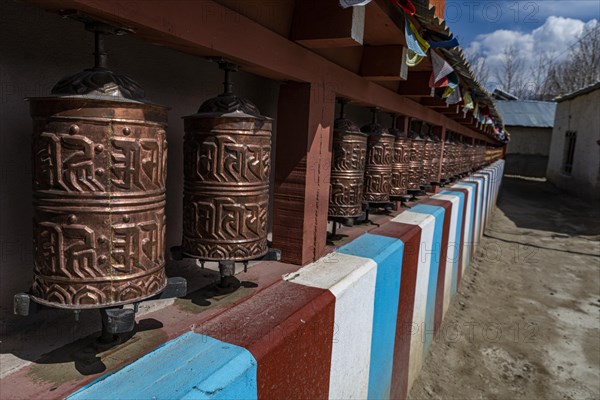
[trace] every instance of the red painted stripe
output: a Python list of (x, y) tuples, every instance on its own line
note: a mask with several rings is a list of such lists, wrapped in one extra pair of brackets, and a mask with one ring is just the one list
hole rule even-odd
[(417, 225), (391, 222), (375, 229), (371, 233), (400, 239), (404, 244), (400, 290), (395, 342), (394, 347), (391, 390), (391, 399), (406, 398), (408, 389), (408, 378), (410, 347), (410, 342), (412, 334), (412, 328), (419, 252), (421, 239), (421, 228)]
[(438, 270), (438, 276), (436, 289), (436, 293), (434, 317), (434, 335), (436, 334), (441, 324), (443, 313), (444, 292), (445, 284), (446, 264), (449, 233), (452, 208), (452, 201), (429, 198), (421, 202), (423, 204), (442, 207), (445, 209), (444, 216), (441, 247), (439, 255)]
[(223, 341), (249, 349), (258, 362), (258, 397), (265, 399), (306, 398), (319, 399), (328, 397), (334, 327), (335, 298), (330, 291), (282, 281), (253, 297), (251, 301), (245, 302), (203, 325), (196, 331)]
[(467, 211), (467, 207), (469, 200), (469, 192), (467, 189), (454, 188), (450, 189), (446, 189), (449, 191), (453, 191), (460, 192), (464, 194), (464, 199), (462, 221), (460, 237), (458, 241), (459, 249), (458, 269), (457, 282), (457, 290), (461, 281), (462, 275), (462, 262), (463, 258), (464, 236), (465, 226)]

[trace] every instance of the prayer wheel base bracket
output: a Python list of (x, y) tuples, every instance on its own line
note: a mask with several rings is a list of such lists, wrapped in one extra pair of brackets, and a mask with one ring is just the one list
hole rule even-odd
[(341, 234), (337, 235), (337, 224), (340, 224), (346, 227), (351, 227), (358, 223), (359, 219), (364, 218), (364, 213), (354, 217), (328, 217), (328, 221), (332, 222), (332, 232), (327, 232), (327, 245), (333, 245), (337, 241), (341, 240), (348, 236)]
[[(102, 330), (97, 342), (101, 345), (112, 344), (119, 339), (117, 334), (132, 332), (135, 326), (135, 316), (140, 302), (134, 302), (134, 308), (124, 308), (122, 306), (98, 308), (101, 316), (102, 324)], [(25, 317), (37, 313), (42, 310), (47, 309), (54, 309), (58, 308), (37, 303), (33, 297), (28, 293), (19, 293), (14, 296), (13, 300), (14, 314)], [(187, 294), (187, 282), (185, 278), (179, 277), (167, 278), (167, 283), (162, 292), (143, 301), (148, 301), (182, 297)], [(76, 322), (79, 320), (79, 314), (84, 309), (71, 309), (74, 313)]]
[[(216, 288), (228, 292), (235, 291), (240, 286), (240, 282), (235, 277), (235, 261), (231, 260), (218, 260), (218, 264), (220, 276), (220, 281)], [(274, 248), (268, 248), (267, 253), (261, 257), (249, 260), (240, 261), (244, 264), (244, 272), (247, 272), (248, 262), (251, 261), (280, 261), (282, 257), (282, 253), (280, 249)], [(204, 268), (204, 263), (208, 261), (216, 261), (214, 260), (205, 260), (185, 255), (182, 250), (182, 246), (175, 246), (171, 247), (171, 255), (173, 260), (180, 261), (186, 258), (195, 259), (201, 268)]]
[(390, 196), (391, 200), (395, 201), (396, 202), (400, 201), (400, 207), (405, 208), (409, 208), (408, 204), (407, 203), (412, 200), (410, 199), (413, 198), (409, 195), (400, 195), (396, 196)]
[(407, 193), (411, 196), (410, 199), (410, 201), (416, 201), (418, 200), (417, 196), (421, 196), (425, 194), (424, 193), (423, 190), (419, 189), (407, 189)]

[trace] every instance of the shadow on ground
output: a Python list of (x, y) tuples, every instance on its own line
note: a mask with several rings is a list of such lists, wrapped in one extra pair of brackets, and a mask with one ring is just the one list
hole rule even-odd
[(504, 177), (497, 207), (519, 228), (548, 231), (568, 235), (578, 235), (593, 236), (600, 235), (600, 207), (592, 207), (591, 202), (571, 196), (560, 191), (548, 182), (512, 177)]

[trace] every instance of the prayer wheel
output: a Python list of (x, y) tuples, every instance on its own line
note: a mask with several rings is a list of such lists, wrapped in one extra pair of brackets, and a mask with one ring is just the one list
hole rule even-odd
[(442, 148), (442, 143), (440, 138), (436, 135), (432, 133), (431, 138), (433, 141), (432, 169), (431, 176), (431, 185), (440, 185), (440, 163)]
[(448, 133), (443, 143), (443, 155), (442, 159), (441, 178), (441, 182), (447, 182), (451, 176), (449, 172), (450, 162), (450, 144), (449, 133)]
[(468, 145), (464, 142), (462, 143), (461, 144), (461, 172), (464, 176), (465, 175), (469, 172), (468, 159)]
[(421, 181), (423, 186), (429, 183), (432, 179), (432, 169), (433, 147), (434, 146), (433, 142), (429, 136), (425, 136), (424, 155), (422, 162), (423, 164), (422, 176)]
[(407, 190), (408, 194), (417, 194), (421, 193), (420, 186), (424, 183), (422, 179), (423, 177), (423, 164), (425, 145), (425, 141), (420, 134), (420, 123), (417, 128), (413, 122), (419, 123), (421, 121), (411, 121), (411, 129), (409, 135), (411, 146), (409, 168), (409, 174)]
[(197, 113), (184, 117), (184, 178), (182, 255), (200, 260), (226, 262), (245, 261), (262, 257), (268, 252), (267, 239), (267, 221), (269, 209), (269, 182), (271, 162), (271, 151), (272, 119), (261, 115), (257, 107), (248, 100), (233, 94), (229, 73), (237, 70), (237, 66), (222, 60), (218, 64), (225, 72), (224, 93), (203, 103)]
[(344, 107), (348, 100), (340, 99), (340, 117), (334, 121), (332, 152), (332, 162), (330, 184), (330, 192), (328, 214), (329, 218), (354, 218), (362, 215), (363, 188), (367, 147), (367, 135), (361, 132), (359, 127), (353, 122), (345, 117)]
[(140, 301), (158, 294), (167, 284), (165, 273), (165, 193), (167, 145), (166, 134), (167, 108), (146, 102), (142, 88), (131, 79), (107, 69), (101, 33), (96, 30), (96, 66), (65, 78), (56, 84), (48, 97), (29, 98), (33, 130), (34, 262), (34, 280), (30, 296), (34, 301), (48, 306), (68, 309), (107, 308)]
[(458, 144), (459, 152), (459, 173), (460, 175), (464, 175), (466, 171), (465, 160), (466, 162), (466, 145), (464, 142), (460, 141)]
[(390, 192), (390, 196), (394, 197), (407, 195), (409, 173), (410, 153), (410, 140), (406, 132), (396, 128), (396, 118), (395, 114), (392, 114), (393, 119), (392, 128), (388, 131), (395, 137), (394, 144), (394, 152), (392, 170), (392, 174)]
[(475, 155), (476, 147), (473, 145), (469, 145), (469, 170), (472, 172), (474, 172), (476, 168), (475, 163)]
[(361, 132), (368, 134), (364, 186), (363, 200), (370, 204), (378, 204), (389, 203), (390, 199), (390, 188), (392, 173), (392, 168), (394, 145), (395, 137), (388, 132), (389, 131), (377, 122), (377, 118), (378, 108), (371, 108), (373, 118), (371, 123), (366, 125), (361, 128)]

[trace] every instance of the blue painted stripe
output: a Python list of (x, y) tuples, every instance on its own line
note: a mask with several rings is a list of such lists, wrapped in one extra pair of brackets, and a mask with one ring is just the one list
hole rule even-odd
[(451, 295), (456, 294), (458, 279), (458, 269), (463, 267), (459, 264), (460, 252), (463, 242), (463, 237), (461, 236), (464, 210), (465, 204), (465, 198), (464, 193), (457, 191), (451, 191), (445, 190), (440, 193), (443, 194), (452, 195), (459, 198), (459, 202), (457, 210), (458, 214), (457, 216), (456, 233), (455, 237), (457, 242), (447, 244), (453, 248), (452, 260), (453, 268), (453, 274), (451, 282)]
[(425, 325), (423, 328), (424, 339), (423, 358), (425, 358), (433, 338), (433, 334), (435, 311), (436, 293), (442, 242), (443, 226), (445, 211), (443, 207), (422, 204), (418, 204), (411, 209), (412, 212), (432, 215), (435, 220), (435, 224), (433, 238), (433, 243), (422, 243), (421, 246), (425, 246), (425, 253), (431, 254), (430, 263), (430, 270), (427, 294)]
[(72, 400), (81, 399), (158, 399), (257, 399), (257, 362), (248, 350), (204, 335), (189, 332), (170, 341), (116, 372), (102, 377), (77, 391), (67, 398)]
[(402, 241), (393, 238), (367, 233), (338, 249), (337, 252), (373, 259), (377, 264), (377, 272), (375, 290), (373, 324), (370, 360), (368, 398), (375, 399), (389, 398), (392, 378), (393, 360), (393, 353), (395, 342), (398, 309), (404, 245)]

